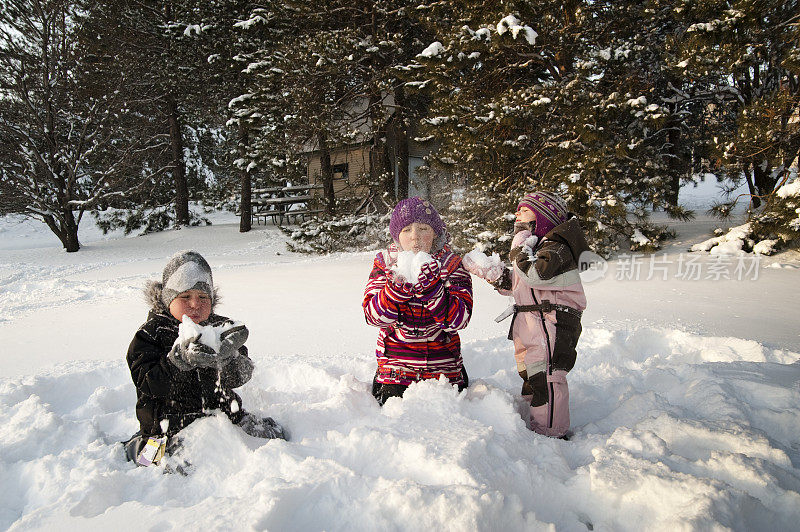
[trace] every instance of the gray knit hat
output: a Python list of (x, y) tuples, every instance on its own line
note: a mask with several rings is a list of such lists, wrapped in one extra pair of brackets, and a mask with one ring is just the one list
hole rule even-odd
[(161, 297), (164, 304), (168, 307), (179, 294), (192, 289), (199, 290), (206, 293), (214, 303), (214, 290), (211, 269), (207, 262), (199, 253), (189, 250), (184, 250), (176, 253), (172, 256), (163, 270), (162, 279), (162, 292)]

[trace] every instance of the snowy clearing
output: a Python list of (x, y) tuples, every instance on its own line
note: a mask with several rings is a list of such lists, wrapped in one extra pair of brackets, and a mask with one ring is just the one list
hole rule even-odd
[[(402, 399), (392, 398), (381, 410), (370, 394), (377, 330), (366, 325), (359, 304), (374, 253), (305, 256), (286, 252), (283, 235), (270, 225), (241, 235), (233, 218), (219, 217), (217, 225), (136, 237), (101, 237), (87, 224), (80, 253), (67, 254), (38, 226), (0, 218), (0, 340), (4, 378), (0, 379), (0, 468), (6, 495), (0, 503), (0, 530), (88, 529), (325, 530), (631, 530), (752, 529), (795, 530), (800, 516), (800, 331), (798, 320), (798, 262), (793, 255), (766, 258), (736, 279), (736, 261), (723, 264), (713, 256), (687, 253), (690, 246), (707, 238), (707, 233), (682, 235), (663, 253), (636, 259), (622, 256), (611, 262), (604, 279), (585, 284), (589, 302), (575, 368), (570, 375), (573, 440), (568, 442), (535, 435), (525, 427), (507, 325), (493, 323), (508, 301), (475, 278), (475, 315), (462, 336), (464, 359), (472, 384), (462, 395), (440, 381), (413, 385)], [(124, 358), (128, 344), (147, 313), (141, 294), (145, 280), (157, 278), (171, 253), (191, 247), (207, 257), (223, 299), (218, 311), (249, 326), (248, 346), (256, 367), (253, 379), (239, 390), (247, 410), (272, 416), (290, 430), (292, 441), (263, 441), (248, 436), (221, 416), (201, 420), (187, 427), (185, 456), (194, 466), (190, 476), (164, 475), (160, 468), (136, 468), (125, 462), (119, 442), (135, 432), (135, 392)]]

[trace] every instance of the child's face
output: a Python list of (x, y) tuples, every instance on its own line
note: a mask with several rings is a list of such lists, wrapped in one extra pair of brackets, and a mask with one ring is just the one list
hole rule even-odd
[(193, 289), (181, 293), (170, 303), (169, 308), (171, 315), (181, 322), (183, 315), (187, 315), (193, 321), (198, 324), (208, 319), (211, 312), (211, 299), (205, 292)]
[(516, 221), (518, 222), (529, 223), (533, 222), (536, 218), (535, 212), (527, 207), (523, 206), (516, 211)]
[(410, 251), (417, 252), (422, 251), (426, 253), (430, 253), (435, 237), (435, 232), (431, 226), (427, 224), (415, 222), (403, 228), (399, 235), (399, 243), (403, 251)]

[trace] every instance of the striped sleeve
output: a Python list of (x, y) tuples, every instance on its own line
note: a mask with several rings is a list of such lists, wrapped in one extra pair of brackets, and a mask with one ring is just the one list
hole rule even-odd
[(398, 316), (398, 303), (390, 297), (387, 285), (387, 278), (380, 259), (376, 258), (366, 286), (362, 303), (366, 321), (370, 325), (380, 327), (386, 327), (392, 325), (397, 322)]
[(473, 304), (471, 276), (460, 262), (447, 279), (448, 283), (444, 284), (437, 295), (425, 301), (424, 304), (436, 322), (440, 324), (445, 331), (452, 332), (465, 328), (468, 324), (471, 317)]

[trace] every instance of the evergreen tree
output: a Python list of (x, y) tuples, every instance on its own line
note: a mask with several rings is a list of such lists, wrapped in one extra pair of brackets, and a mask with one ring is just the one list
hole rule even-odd
[[(693, 85), (705, 87), (708, 101), (707, 110), (714, 113), (710, 131), (716, 148), (712, 154), (719, 174), (735, 183), (744, 179), (748, 185), (752, 207), (756, 208), (775, 191), (777, 183), (784, 182), (790, 167), (796, 163), (800, 146), (800, 129), (796, 118), (800, 109), (800, 65), (798, 61), (798, 3), (794, 1), (763, 2), (754, 0), (728, 1), (715, 0), (699, 2), (683, 2), (677, 7), (687, 29), (682, 39), (680, 67)], [(718, 213), (728, 214), (737, 197), (730, 202), (721, 204), (716, 209)]]
[[(79, 250), (78, 227), (85, 212), (100, 208), (125, 194), (129, 185), (123, 177), (129, 172), (129, 156), (142, 145), (135, 131), (120, 132), (126, 128), (127, 110), (119, 92), (124, 80), (119, 74), (110, 73), (101, 87), (87, 72), (93, 71), (93, 59), (82, 55), (85, 14), (90, 6), (81, 2), (41, 2), (37, 0), (3, 0), (0, 4), (0, 148), (0, 213), (16, 213), (43, 221), (58, 237), (68, 252)], [(107, 86), (118, 90), (105, 90)]]
[[(217, 184), (217, 173), (225, 170), (227, 145), (224, 118), (219, 111), (220, 94), (231, 90), (221, 72), (225, 67), (217, 62), (213, 47), (225, 43), (224, 39), (216, 40), (217, 33), (224, 33), (225, 24), (218, 19), (226, 17), (227, 8), (224, 4), (177, 0), (166, 2), (129, 2), (125, 0), (103, 0), (89, 13), (96, 36), (88, 51), (95, 53), (96, 48), (112, 59), (114, 65), (123, 71), (128, 81), (121, 90), (130, 110), (150, 133), (149, 149), (141, 152), (138, 162), (146, 181), (136, 197), (129, 197), (113, 206), (125, 210), (104, 218), (102, 224), (106, 227), (123, 226), (128, 231), (142, 227), (147, 231), (158, 230), (174, 224), (179, 226), (192, 223), (193, 216), (189, 211), (189, 199), (201, 199), (206, 188)], [(230, 26), (236, 20), (230, 15)]]
[(428, 171), (443, 168), (468, 182), (467, 194), (454, 205), (465, 247), (478, 240), (491, 247), (502, 241), (517, 199), (531, 189), (548, 189), (561, 194), (583, 221), (597, 250), (608, 252), (617, 248), (620, 237), (638, 237), (630, 244), (655, 248), (666, 233), (648, 222), (648, 209), (654, 206), (665, 208), (675, 215), (685, 217), (691, 214), (675, 205), (675, 181), (687, 175), (688, 139), (680, 139), (686, 128), (684, 110), (674, 103), (676, 94), (664, 54), (664, 43), (674, 30), (667, 6), (656, 3), (618, 2), (570, 2), (558, 6), (542, 2), (503, 2), (489, 5), (455, 5), (443, 14), (431, 9), (430, 24), (447, 30), (422, 53), (417, 65), (410, 65), (417, 78), (412, 85), (429, 94), (432, 104), (425, 132), (439, 144)]
[(249, 204), (238, 203), (241, 213), (240, 230), (248, 230), (251, 222), (250, 191), (254, 167), (249, 164), (247, 148), (249, 141), (252, 117), (248, 115), (240, 97), (246, 87), (248, 76), (244, 70), (246, 58), (265, 43), (271, 41), (276, 32), (265, 24), (258, 24), (254, 31), (242, 31), (243, 27), (247, 27), (252, 8), (251, 3), (239, 0), (225, 0), (211, 3), (197, 2), (190, 11), (185, 23), (178, 26), (178, 33), (187, 37), (191, 42), (190, 48), (197, 59), (193, 64), (199, 65), (191, 74), (201, 89), (190, 92), (191, 105), (186, 107), (189, 120), (214, 133), (217, 142), (199, 143), (199, 147), (206, 147), (212, 163), (207, 167), (205, 178), (197, 176), (197, 192), (203, 191), (204, 202), (215, 206), (233, 208), (238, 195)]
[(322, 11), (314, 11), (318, 6), (307, 4), (295, 6), (276, 2), (265, 7), (260, 7), (253, 11), (250, 19), (241, 27), (258, 29), (261, 23), (276, 27), (273, 32), (274, 40), (269, 41), (259, 50), (243, 55), (249, 62), (244, 70), (248, 76), (246, 92), (235, 99), (237, 120), (246, 120), (251, 131), (247, 159), (241, 158), (238, 164), (261, 168), (274, 176), (277, 169), (283, 170), (282, 179), (291, 178), (291, 168), (297, 166), (287, 162), (292, 152), (295, 156), (314, 144), (322, 154), (322, 166), (327, 212), (335, 212), (332, 170), (330, 164), (330, 144), (338, 141), (342, 133), (336, 119), (342, 115), (345, 76), (338, 67), (347, 61), (345, 53), (347, 38), (344, 34), (328, 34), (324, 32), (326, 20)]
[(787, 174), (786, 184), (778, 186), (774, 194), (769, 196), (763, 210), (754, 217), (750, 225), (752, 233), (751, 237), (761, 248), (756, 250), (763, 254), (770, 254), (782, 248), (800, 248), (800, 182), (797, 178), (797, 173), (795, 168), (793, 174), (794, 180), (790, 182)]

